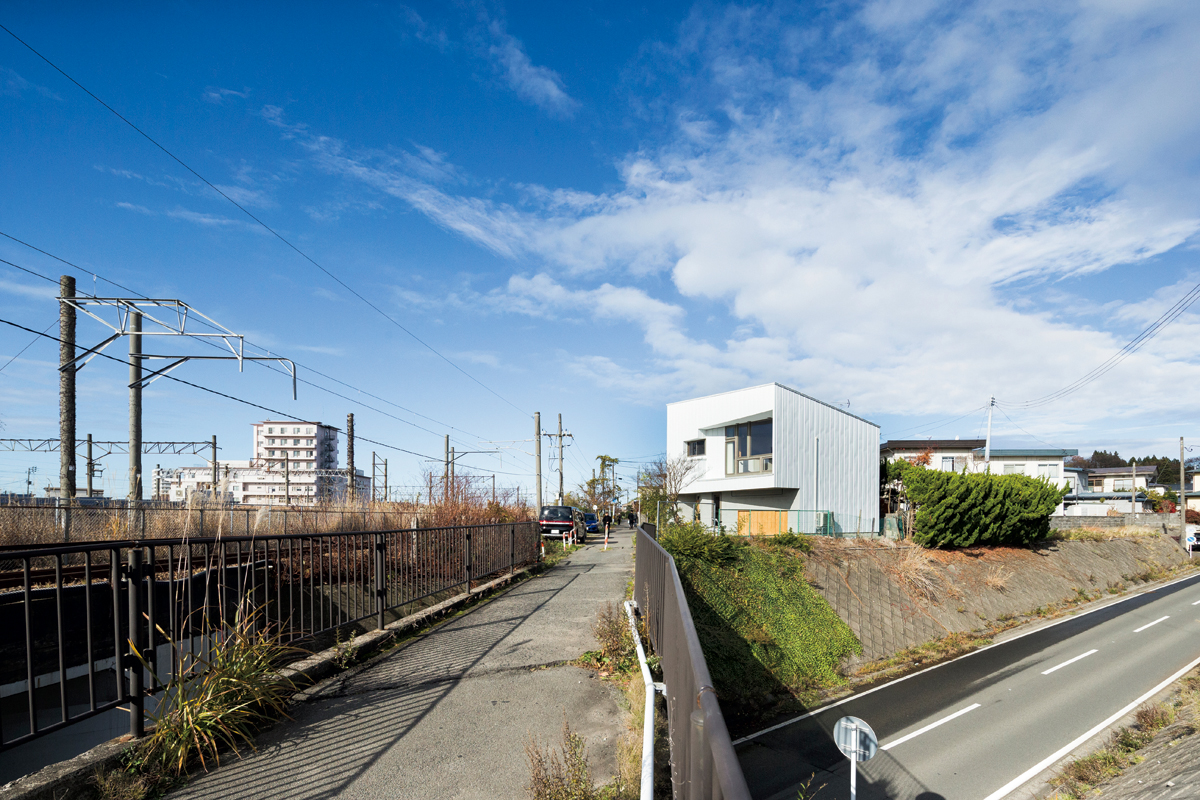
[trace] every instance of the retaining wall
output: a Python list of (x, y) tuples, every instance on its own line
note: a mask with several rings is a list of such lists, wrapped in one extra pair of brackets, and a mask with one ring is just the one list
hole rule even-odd
[(951, 551), (931, 550), (883, 541), (840, 542), (814, 537), (815, 551), (806, 561), (806, 577), (862, 641), (864, 656), (852, 659), (848, 666), (890, 657), (901, 650), (955, 633), (977, 630), (1002, 617), (1023, 615), (1077, 597), (1080, 590), (1092, 594), (1126, 587), (1148, 573), (1186, 563), (1188, 555), (1172, 537), (1154, 535), (1099, 541), (1049, 541), (1031, 549), (1003, 548), (973, 548)]
[(1164, 533), (1170, 533), (1178, 537), (1180, 529), (1180, 519), (1177, 513), (1125, 513), (1112, 516), (1050, 516), (1050, 527), (1055, 530), (1085, 528), (1154, 527), (1160, 528)]

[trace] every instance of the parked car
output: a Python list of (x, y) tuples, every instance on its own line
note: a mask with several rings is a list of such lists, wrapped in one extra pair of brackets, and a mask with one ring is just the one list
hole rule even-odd
[(579, 509), (569, 506), (542, 506), (539, 516), (539, 523), (542, 536), (561, 537), (565, 535), (570, 536), (573, 529), (577, 543), (586, 542), (586, 528), (583, 514)]
[(585, 529), (587, 533), (600, 533), (600, 522), (598, 516), (593, 513), (584, 513)]

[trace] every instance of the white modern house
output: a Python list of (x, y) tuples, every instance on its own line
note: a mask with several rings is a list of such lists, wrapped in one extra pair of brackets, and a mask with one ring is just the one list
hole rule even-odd
[(667, 404), (667, 458), (685, 457), (694, 465), (680, 495), (684, 513), (715, 527), (745, 534), (771, 534), (789, 531), (832, 534), (879, 531), (879, 426), (779, 383), (773, 383)]

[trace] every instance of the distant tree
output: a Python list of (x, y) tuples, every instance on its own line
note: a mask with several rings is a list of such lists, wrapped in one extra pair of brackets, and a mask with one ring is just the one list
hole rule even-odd
[(1104, 450), (1094, 450), (1092, 456), (1087, 459), (1087, 466), (1091, 468), (1103, 468), (1127, 466), (1128, 462), (1119, 456), (1118, 452), (1114, 450), (1111, 454)]
[(642, 496), (643, 502), (664, 501), (668, 506), (671, 520), (678, 517), (678, 500), (683, 489), (689, 482), (693, 473), (700, 467), (701, 462), (683, 455), (672, 458), (662, 458), (648, 465), (641, 473), (643, 491)]
[(1179, 484), (1179, 462), (1177, 458), (1151, 456), (1137, 459), (1139, 469), (1144, 466), (1153, 466), (1157, 467), (1156, 481), (1161, 484)]

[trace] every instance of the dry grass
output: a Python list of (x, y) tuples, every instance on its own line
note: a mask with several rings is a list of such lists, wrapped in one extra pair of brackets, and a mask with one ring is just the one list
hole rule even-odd
[(1087, 527), (1053, 530), (1051, 536), (1051, 540), (1066, 541), (1107, 541), (1123, 538), (1142, 538), (1162, 535), (1162, 529), (1157, 527), (1143, 526), (1127, 526), (1113, 528)]
[[(328, 500), (313, 505), (275, 506), (251, 506), (209, 501), (195, 496), (185, 504), (159, 504), (147, 507), (135, 515), (122, 505), (81, 507), (71, 510), (71, 541), (76, 542), (244, 535), (266, 536), (287, 533), (325, 533), (343, 531), (397, 530), (418, 527), (445, 527), (532, 519), (533, 509), (518, 501), (514, 490), (499, 490), (493, 502), (490, 486), (486, 489), (463, 476), (443, 485), (441, 476), (425, 475), (430, 489), (422, 500), (399, 502), (347, 502)], [(64, 538), (54, 506), (31, 507), (0, 505), (0, 545), (34, 545), (59, 543)]]
[(902, 548), (899, 556), (885, 567), (909, 593), (936, 602), (940, 585), (934, 559), (927, 555), (923, 549), (918, 547)]
[(601, 800), (600, 795), (592, 782), (585, 743), (582, 737), (572, 731), (564, 716), (562, 735), (562, 743), (557, 750), (548, 746), (544, 749), (533, 739), (528, 740), (525, 747), (526, 757), (530, 772), (530, 782), (526, 787), (531, 800)]
[(1014, 573), (1000, 566), (996, 565), (989, 568), (987, 575), (985, 579), (985, 584), (990, 588), (994, 590), (1003, 592), (1007, 587), (1008, 581), (1013, 577)]
[(1167, 702), (1140, 707), (1136, 713), (1134, 726), (1121, 728), (1113, 732), (1104, 746), (1098, 751), (1068, 764), (1050, 783), (1058, 789), (1053, 797), (1062, 800), (1080, 800), (1094, 795), (1097, 786), (1107, 780), (1121, 774), (1126, 768), (1138, 761), (1137, 752), (1151, 742), (1157, 732), (1174, 722), (1176, 715), (1176, 708)]

